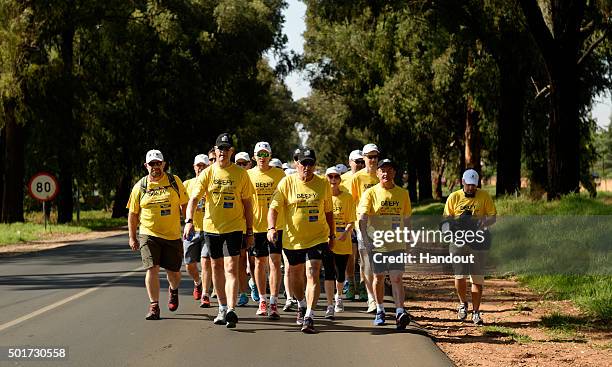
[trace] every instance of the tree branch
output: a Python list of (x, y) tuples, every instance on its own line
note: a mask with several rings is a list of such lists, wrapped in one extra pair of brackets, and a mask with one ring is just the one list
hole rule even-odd
[(606, 39), (610, 29), (610, 27), (605, 27), (607, 28), (603, 30), (603, 34), (589, 46), (589, 47), (579, 59), (577, 63), (577, 65), (581, 65), (584, 60), (595, 50), (600, 43)]
[(536, 0), (519, 0), (520, 5), (527, 21), (527, 25), (531, 32), (530, 32), (543, 55), (545, 60), (550, 60), (553, 56), (553, 50), (555, 43), (555, 41), (549, 29), (546, 25), (542, 12)]

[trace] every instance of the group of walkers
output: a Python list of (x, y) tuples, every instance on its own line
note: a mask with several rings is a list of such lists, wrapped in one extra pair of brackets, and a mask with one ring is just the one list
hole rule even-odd
[[(283, 281), (286, 301), (283, 311), (297, 311), (296, 322), (304, 333), (315, 333), (314, 315), (321, 289), (319, 278), (323, 267), (326, 299), (325, 319), (334, 319), (336, 313), (344, 312), (344, 299), (367, 301), (366, 312), (374, 314), (374, 326), (385, 326), (384, 287), (385, 276), (389, 275), (395, 307), (395, 325), (398, 330), (406, 329), (411, 319), (404, 307), (403, 263), (376, 263), (372, 256), (378, 252), (394, 255), (405, 252), (405, 243), (388, 243), (374, 248), (369, 226), (390, 230), (400, 227), (410, 227), (411, 203), (407, 190), (394, 184), (398, 167), (391, 159), (380, 159), (380, 149), (373, 143), (350, 153), (347, 167), (341, 164), (327, 168), (321, 176), (315, 173), (317, 161), (315, 150), (305, 147), (294, 150), (294, 170), (272, 156), (272, 148), (268, 142), (258, 142), (253, 149), (255, 167), (247, 151), (236, 153), (231, 135), (224, 133), (217, 137), (214, 147), (207, 154), (196, 155), (193, 165), (195, 178), (182, 182), (179, 177), (165, 172), (166, 161), (159, 150), (147, 151), (145, 165), (149, 173), (134, 185), (129, 200), (129, 244), (134, 251), (140, 250), (143, 266), (146, 270), (145, 283), (150, 302), (146, 320), (159, 320), (160, 267), (165, 268), (169, 285), (168, 309), (175, 312), (179, 306), (178, 290), (183, 261), (194, 285), (193, 295), (203, 309), (211, 307), (212, 289), (217, 299), (218, 311), (213, 323), (234, 329), (239, 321), (237, 307), (248, 303), (248, 291), (258, 304), (256, 315), (273, 320), (279, 320), (279, 292)], [(480, 225), (487, 226), (494, 222), (495, 208), (487, 192), (477, 189), (478, 173), (469, 169), (463, 176), (463, 189), (451, 194), (445, 208), (445, 215), (456, 218), (466, 211), (483, 218)], [(483, 324), (479, 309), (484, 279), (481, 275), (457, 275), (455, 282), (459, 297), (458, 317), (462, 320), (467, 317), (467, 276), (472, 282), (473, 323)], [(360, 282), (355, 281), (356, 256), (359, 264)], [(185, 224), (181, 233), (181, 216)]]

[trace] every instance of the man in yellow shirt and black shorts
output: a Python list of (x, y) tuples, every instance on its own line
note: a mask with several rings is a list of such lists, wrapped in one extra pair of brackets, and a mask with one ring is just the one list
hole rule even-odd
[(377, 174), (380, 183), (366, 190), (363, 194), (357, 210), (359, 217), (360, 231), (366, 247), (371, 250), (370, 254), (373, 268), (374, 278), (373, 283), (377, 307), (377, 311), (374, 322), (375, 327), (385, 325), (384, 292), (384, 274), (388, 272), (391, 283), (393, 296), (396, 308), (396, 328), (403, 331), (410, 322), (410, 317), (404, 308), (405, 293), (402, 278), (405, 268), (405, 263), (392, 262), (386, 259), (401, 257), (406, 253), (407, 243), (393, 241), (375, 245), (370, 237), (369, 226), (373, 230), (392, 231), (404, 227), (410, 227), (411, 204), (408, 191), (394, 184), (396, 166), (390, 159), (383, 159), (378, 164)]
[[(288, 269), (289, 275), (290, 294), (298, 299), (299, 305), (296, 322), (302, 325), (302, 333), (314, 333), (313, 311), (317, 303), (320, 292), (319, 276), (323, 251), (334, 246), (335, 233), (330, 183), (314, 174), (316, 159), (315, 152), (308, 148), (299, 148), (294, 153), (294, 158), (297, 174), (287, 176), (281, 180), (273, 197), (268, 214), (268, 227), (267, 237), (270, 242), (275, 242), (278, 235), (277, 221), (279, 214), (284, 216), (285, 224), (282, 236), (283, 251), (289, 263)], [(307, 280), (306, 291), (304, 286), (304, 275), (305, 271)]]
[[(145, 164), (148, 174), (136, 183), (132, 189), (128, 203), (129, 213), (128, 219), (129, 239), (129, 244), (133, 251), (140, 250), (143, 266), (146, 270), (145, 284), (150, 301), (149, 311), (146, 316), (147, 320), (160, 320), (159, 295), (159, 271), (162, 266), (166, 271), (169, 287), (169, 296), (168, 307), (170, 311), (177, 311), (179, 304), (178, 289), (181, 277), (180, 269), (182, 264), (183, 252), (181, 238), (181, 213), (184, 213), (188, 198), (182, 182), (177, 176), (166, 174), (164, 170), (166, 163), (161, 152), (157, 150), (149, 150), (146, 155)], [(137, 238), (137, 229), (140, 223), (140, 230)]]
[[(478, 229), (485, 230), (496, 221), (496, 208), (490, 195), (484, 190), (478, 189), (479, 177), (478, 173), (472, 169), (468, 169), (463, 173), (462, 180), (463, 188), (451, 193), (446, 202), (444, 210), (444, 216), (454, 218), (467, 214), (475, 218), (478, 222)], [(475, 259), (474, 264), (470, 264), (466, 272), (465, 266), (460, 264), (454, 265), (455, 275), (455, 286), (460, 302), (458, 309), (458, 319), (464, 321), (467, 317), (468, 310), (467, 295), (467, 282), (468, 274), (471, 281), (471, 292), (473, 308), (472, 320), (474, 324), (479, 325), (483, 324), (480, 308), (484, 282), (484, 267), (486, 251), (473, 249), (466, 245), (461, 247), (450, 245), (450, 252), (454, 255), (462, 255), (473, 254)]]
[(216, 291), (219, 305), (219, 312), (213, 323), (219, 325), (225, 324), (229, 329), (235, 327), (238, 319), (235, 309), (238, 291), (239, 258), (244, 230), (247, 238), (247, 246), (253, 246), (253, 231), (252, 200), (253, 192), (251, 183), (246, 171), (231, 162), (231, 157), (234, 151), (232, 138), (229, 134), (223, 133), (217, 138), (215, 146), (216, 162), (210, 166), (199, 175), (190, 194), (187, 210), (183, 237), (187, 239), (193, 230), (193, 216), (198, 201), (202, 196), (206, 195), (204, 223), (204, 238), (209, 247), (212, 260), (213, 284)]

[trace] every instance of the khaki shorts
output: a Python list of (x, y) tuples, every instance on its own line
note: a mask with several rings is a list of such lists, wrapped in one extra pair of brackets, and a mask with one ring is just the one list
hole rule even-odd
[(487, 251), (473, 250), (467, 245), (459, 248), (453, 245), (449, 246), (449, 253), (453, 255), (458, 255), (463, 256), (473, 254), (475, 260), (474, 264), (453, 264), (453, 268), (455, 276), (455, 279), (467, 279), (469, 278), (472, 284), (483, 285), (484, 283), (484, 277), (487, 254)]
[(172, 240), (168, 240), (158, 237), (143, 234), (139, 235), (140, 250), (143, 266), (143, 268), (148, 269), (154, 266), (159, 266), (169, 271), (178, 272), (181, 268), (183, 257), (183, 245), (181, 239)]

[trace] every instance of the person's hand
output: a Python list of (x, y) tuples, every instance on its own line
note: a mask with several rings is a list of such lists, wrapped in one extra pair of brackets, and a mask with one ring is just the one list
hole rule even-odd
[(338, 241), (341, 242), (345, 241), (348, 235), (348, 233), (347, 232), (343, 232), (338, 238)]
[(333, 250), (335, 245), (335, 238), (331, 238), (331, 236), (328, 240), (328, 244), (329, 250)]
[(190, 222), (185, 224), (183, 234), (183, 238), (184, 240), (188, 240), (193, 234), (194, 230), (193, 223)]
[(270, 243), (276, 244), (278, 234), (276, 229), (274, 228), (270, 228), (272, 229), (268, 229), (267, 234), (267, 238)]
[(134, 238), (130, 238), (129, 241), (129, 245), (133, 251), (137, 251), (140, 247), (138, 240)]

